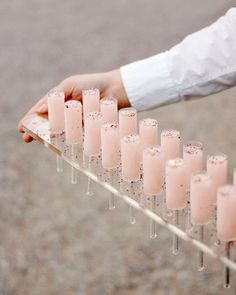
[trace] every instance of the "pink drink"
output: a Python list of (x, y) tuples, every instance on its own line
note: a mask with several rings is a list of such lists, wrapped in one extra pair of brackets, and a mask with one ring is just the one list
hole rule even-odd
[(199, 172), (197, 173), (192, 175), (191, 180), (190, 193), (191, 215), (191, 220), (192, 224), (197, 225), (203, 225), (209, 223), (213, 215), (214, 197), (213, 183), (209, 175), (208, 175), (204, 172)]
[(131, 107), (127, 108), (124, 108), (119, 111), (119, 119), (120, 137), (123, 138), (124, 136), (137, 133), (137, 113), (136, 109), (135, 109)]
[(54, 134), (59, 134), (63, 132), (65, 127), (64, 124), (65, 124), (64, 119), (64, 106), (65, 96), (64, 92), (60, 91), (53, 90), (48, 93), (47, 97), (48, 105), (48, 115), (49, 119), (50, 131)]
[(121, 154), (122, 172), (122, 176), (123, 180), (129, 182), (134, 181), (138, 181), (140, 178), (140, 164), (141, 160), (140, 147), (140, 139), (138, 135), (134, 134), (130, 135), (128, 135), (123, 137), (121, 143)]
[(116, 123), (109, 123), (111, 124), (106, 124), (102, 125), (101, 132), (101, 139), (102, 159), (102, 166), (106, 169), (114, 169), (118, 167), (120, 163), (120, 144), (119, 125)]
[(103, 118), (103, 124), (110, 123), (117, 123), (118, 119), (118, 109), (117, 100), (113, 98), (102, 98), (100, 102), (100, 110), (102, 114)]
[(100, 154), (101, 148), (101, 134), (102, 116), (100, 112), (90, 112), (92, 113), (88, 113), (85, 117), (84, 124), (85, 135), (84, 133), (84, 151), (87, 156), (96, 156)]
[(234, 169), (233, 180), (233, 184), (236, 188), (236, 168)]
[(226, 155), (222, 153), (217, 153), (219, 154), (216, 154), (208, 156), (207, 161), (207, 172), (208, 174), (212, 179), (215, 192), (215, 201), (216, 203), (217, 195), (217, 191), (220, 186), (226, 185), (227, 181), (227, 171), (228, 167), (227, 162), (227, 157)]
[(155, 146), (158, 144), (158, 125), (157, 120), (149, 118), (148, 118), (141, 120), (139, 123), (139, 131), (141, 146), (142, 150), (143, 150), (148, 147)]
[(161, 147), (166, 161), (170, 159), (172, 159), (176, 158), (180, 156), (180, 141), (181, 137), (180, 136), (180, 132), (176, 130), (172, 130), (170, 129), (168, 130), (163, 130), (161, 133)]
[(143, 179), (144, 193), (147, 195), (156, 195), (162, 191), (163, 190), (164, 168), (164, 158), (160, 147), (159, 146), (157, 147), (150, 147), (146, 148), (143, 152)]
[(234, 186), (230, 185), (225, 185), (227, 186), (220, 187), (218, 191), (217, 198), (217, 232), (218, 238), (222, 241), (232, 241), (236, 240), (236, 189)]
[(70, 145), (76, 144), (80, 144), (82, 141), (82, 104), (78, 101), (74, 100), (70, 100), (65, 103), (65, 127), (66, 143)]
[(166, 164), (165, 174), (166, 188), (166, 204), (168, 209), (174, 210), (178, 210), (182, 209), (186, 206), (187, 202), (186, 197), (186, 167), (183, 159), (179, 158), (175, 158), (175, 159), (168, 160)]
[(86, 89), (82, 91), (83, 112), (84, 118), (88, 113), (92, 112), (96, 112), (95, 111), (99, 112), (100, 108), (99, 103), (100, 98), (100, 94), (99, 89), (95, 88), (91, 88), (93, 89)]
[(183, 150), (183, 156), (186, 166), (186, 181), (187, 187), (189, 187), (192, 174), (202, 170), (203, 166), (203, 148), (202, 143), (192, 141), (194, 142), (190, 142), (184, 145)]

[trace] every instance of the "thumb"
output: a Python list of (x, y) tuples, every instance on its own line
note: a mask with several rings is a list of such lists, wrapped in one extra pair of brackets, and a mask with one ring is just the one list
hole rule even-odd
[(48, 112), (48, 105), (49, 104), (45, 103), (43, 104), (36, 109), (35, 112), (39, 114), (43, 114)]

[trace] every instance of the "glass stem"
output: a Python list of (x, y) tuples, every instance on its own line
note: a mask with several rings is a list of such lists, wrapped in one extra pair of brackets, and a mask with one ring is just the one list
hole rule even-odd
[(134, 209), (130, 204), (129, 209), (129, 216), (130, 222), (131, 224), (135, 224), (136, 222)]
[[(175, 234), (173, 235), (172, 246), (172, 253), (175, 255), (177, 255), (179, 251), (179, 239), (177, 235)], [(173, 211), (174, 225), (178, 226), (179, 224), (179, 210), (175, 210)]]
[[(203, 251), (199, 250), (198, 253), (197, 259), (198, 263), (197, 261), (198, 270), (201, 271), (204, 269), (204, 255)], [(198, 232), (199, 238), (199, 239), (202, 243), (204, 240), (204, 227), (205, 226), (201, 225), (200, 224)]]
[[(115, 197), (113, 193), (111, 191), (109, 194), (109, 210), (111, 210), (115, 209)], [(111, 185), (113, 186), (114, 180), (114, 170), (109, 170), (109, 180)]]
[[(224, 287), (226, 288), (230, 288), (230, 271), (229, 267), (225, 266), (224, 269)], [(229, 242), (227, 242), (225, 248), (226, 256), (229, 260), (230, 258), (230, 249), (231, 243)]]
[[(157, 237), (156, 228), (156, 222), (152, 219), (150, 219), (150, 238), (153, 239)], [(157, 200), (157, 196), (155, 195), (153, 196), (151, 196), (151, 209), (154, 213), (156, 212)]]
[[(92, 183), (91, 179), (92, 178), (88, 177), (87, 188), (87, 193), (85, 193), (89, 196), (92, 196), (93, 194), (92, 187), (91, 189)], [(88, 163), (88, 169), (90, 172), (92, 165), (92, 158), (90, 155)]]
[(63, 167), (62, 158), (58, 155), (56, 155), (56, 160), (57, 168), (57, 172), (59, 172), (59, 173), (63, 172)]
[[(73, 184), (77, 184), (77, 171), (72, 165), (71, 172), (71, 183)], [(73, 160), (74, 162), (76, 158), (76, 146), (77, 145), (73, 144), (71, 146), (71, 156)]]
[[(62, 158), (58, 155), (56, 155), (56, 158), (57, 172), (61, 173), (62, 171), (63, 173), (63, 167)], [(56, 147), (59, 148), (59, 135), (56, 135), (56, 140), (55, 144), (56, 142)]]
[[(135, 224), (136, 222), (135, 213), (134, 209), (130, 204), (129, 209), (129, 216), (130, 222), (131, 224)], [(131, 197), (135, 196), (134, 195), (134, 184), (132, 181), (130, 185), (131, 187)]]

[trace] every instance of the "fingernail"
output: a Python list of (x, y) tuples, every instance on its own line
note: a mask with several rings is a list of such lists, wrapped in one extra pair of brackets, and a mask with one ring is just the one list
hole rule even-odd
[(47, 104), (45, 104), (41, 105), (38, 109), (37, 108), (35, 112), (38, 113), (44, 113), (48, 111), (48, 107)]

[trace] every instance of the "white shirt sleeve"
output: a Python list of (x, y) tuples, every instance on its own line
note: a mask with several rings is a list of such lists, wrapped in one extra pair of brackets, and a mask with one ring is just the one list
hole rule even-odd
[(175, 102), (182, 100), (186, 100), (206, 96), (236, 85), (236, 8), (231, 8), (224, 16), (217, 20), (214, 24), (186, 37), (183, 41), (168, 51), (156, 55), (121, 67), (121, 76), (128, 96), (132, 106), (140, 110), (144, 110)]

